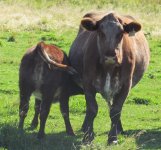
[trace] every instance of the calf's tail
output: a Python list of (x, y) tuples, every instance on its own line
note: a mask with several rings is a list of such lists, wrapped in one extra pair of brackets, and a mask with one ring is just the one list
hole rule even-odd
[(59, 63), (54, 60), (50, 58), (45, 49), (46, 45), (44, 42), (41, 42), (37, 44), (36, 49), (41, 58), (50, 66), (51, 65), (55, 66), (60, 69), (66, 71), (70, 74), (77, 74), (77, 71), (72, 67), (65, 64)]

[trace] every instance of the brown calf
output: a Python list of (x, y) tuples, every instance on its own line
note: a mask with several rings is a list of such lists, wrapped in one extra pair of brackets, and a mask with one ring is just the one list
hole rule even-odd
[(72, 81), (73, 74), (76, 74), (75, 70), (68, 66), (70, 65), (67, 57), (65, 53), (57, 47), (53, 45), (47, 45), (41, 41), (37, 46), (30, 49), (27, 52), (23, 57), (21, 62), (19, 74), (19, 78), (20, 100), (19, 113), (20, 119), (19, 124), (19, 128), (23, 130), (24, 120), (28, 113), (29, 105), (29, 100), (32, 93), (35, 97), (35, 114), (31, 124), (31, 128), (36, 128), (38, 124), (38, 117), (40, 113), (40, 127), (38, 135), (38, 138), (42, 138), (45, 134), (44, 131), (45, 125), (50, 109), (51, 103), (59, 101), (60, 105), (61, 112), (63, 116), (66, 127), (66, 132), (70, 135), (74, 135), (70, 122), (69, 117), (69, 109), (68, 104), (69, 96), (79, 93), (81, 89), (75, 85)]

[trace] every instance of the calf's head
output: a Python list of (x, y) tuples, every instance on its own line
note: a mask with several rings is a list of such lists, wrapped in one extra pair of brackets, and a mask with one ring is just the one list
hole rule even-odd
[(101, 63), (110, 64), (121, 64), (122, 60), (122, 43), (123, 35), (125, 34), (129, 34), (129, 36), (133, 35), (141, 29), (141, 25), (131, 19), (127, 19), (126, 21), (125, 17), (121, 17), (113, 13), (109, 13), (111, 14), (108, 14), (101, 19), (99, 20), (97, 20), (91, 17), (86, 17), (82, 19), (81, 24), (86, 30), (91, 31), (96, 31), (97, 33), (97, 45), (100, 56), (100, 61)]

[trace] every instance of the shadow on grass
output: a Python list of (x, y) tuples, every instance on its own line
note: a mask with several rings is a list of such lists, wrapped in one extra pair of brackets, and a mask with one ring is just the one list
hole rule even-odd
[(136, 144), (139, 149), (161, 149), (161, 128), (157, 128), (157, 129), (139, 130), (131, 130), (125, 131), (124, 135), (128, 137), (131, 136), (129, 137), (134, 137), (136, 140)]
[[(135, 144), (136, 142), (137, 149), (161, 149), (161, 128), (156, 128), (158, 129), (154, 129), (138, 130), (131, 130), (123, 131), (125, 132), (121, 135), (125, 137), (125, 139), (122, 141), (126, 143), (126, 138), (133, 138), (135, 139)], [(107, 135), (108, 137), (108, 132), (103, 132), (105, 133), (98, 134), (97, 136)]]
[(72, 137), (68, 136), (67, 136), (66, 132), (55, 133), (51, 134), (46, 134), (45, 138), (41, 140), (39, 140), (36, 138), (37, 134), (37, 132), (25, 133), (20, 132), (17, 128), (15, 125), (15, 127), (8, 125), (3, 125), (1, 126), (0, 127), (0, 147), (9, 150), (67, 150), (76, 149), (80, 149), (81, 141), (81, 137), (77, 136)]

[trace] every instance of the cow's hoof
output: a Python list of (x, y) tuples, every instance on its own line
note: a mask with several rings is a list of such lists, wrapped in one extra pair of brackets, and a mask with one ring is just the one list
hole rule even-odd
[(43, 133), (38, 133), (37, 138), (38, 139), (40, 140), (44, 138), (45, 134)]
[(18, 126), (19, 131), (20, 130), (23, 130), (23, 123), (20, 122)]
[(109, 138), (108, 143), (108, 145), (117, 145), (118, 144), (118, 140), (110, 140)]
[(32, 122), (30, 126), (29, 130), (33, 130), (37, 128), (38, 124), (39, 123), (34, 123)]
[(122, 130), (122, 131), (119, 132), (119, 134), (124, 135), (126, 134), (126, 132)]
[(124, 132), (123, 129), (119, 129), (121, 130), (117, 129), (117, 135), (122, 134), (123, 136)]
[(86, 122), (84, 122), (81, 128), (81, 131), (85, 133), (88, 131), (88, 127)]
[(90, 133), (85, 133), (84, 137), (83, 138), (82, 143), (86, 145), (88, 144), (92, 144), (91, 143), (94, 139), (94, 133), (92, 132), (93, 133), (88, 134)]
[(24, 128), (18, 128), (18, 132), (21, 136), (22, 135), (26, 132), (22, 129)]
[(75, 136), (74, 132), (72, 131), (67, 131), (67, 135), (71, 136)]
[(88, 132), (88, 126), (85, 124), (83, 124), (81, 130), (81, 131), (85, 133)]
[(87, 131), (85, 127), (83, 127), (82, 126), (81, 131), (85, 133)]
[(23, 127), (19, 125), (18, 128), (19, 131), (23, 131)]

